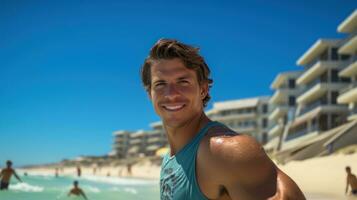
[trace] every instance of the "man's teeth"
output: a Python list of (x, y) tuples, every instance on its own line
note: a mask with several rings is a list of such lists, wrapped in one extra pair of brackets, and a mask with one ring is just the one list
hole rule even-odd
[(183, 105), (179, 105), (175, 106), (164, 106), (166, 109), (171, 110), (175, 110), (179, 109), (183, 107)]

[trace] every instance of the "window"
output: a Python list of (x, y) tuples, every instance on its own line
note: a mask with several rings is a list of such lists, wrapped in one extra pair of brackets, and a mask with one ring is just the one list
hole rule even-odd
[(268, 126), (268, 122), (266, 118), (265, 117), (262, 121), (263, 128), (266, 128)]
[(289, 96), (289, 106), (295, 106), (296, 104), (296, 97), (294, 96)]
[(340, 77), (341, 82), (348, 83), (352, 82), (351, 81), (351, 79), (347, 77)]
[(342, 54), (341, 56), (340, 54), (340, 59), (343, 60), (348, 60), (350, 57), (350, 55)]
[(339, 94), (340, 93), (336, 91), (332, 91), (331, 94), (331, 104), (337, 104), (337, 99)]
[(338, 82), (339, 80), (338, 74), (338, 70), (331, 70), (331, 82)]
[(295, 79), (289, 79), (288, 84), (289, 84), (289, 88), (292, 89), (296, 88), (295, 87)]
[(269, 105), (265, 104), (263, 106), (263, 113), (267, 113), (268, 111), (268, 106)]
[(331, 60), (338, 60), (338, 48), (331, 48)]

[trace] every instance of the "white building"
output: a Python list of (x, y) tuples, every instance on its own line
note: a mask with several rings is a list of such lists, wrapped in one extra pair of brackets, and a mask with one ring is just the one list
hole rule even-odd
[(269, 116), (270, 129), (268, 135), (269, 143), (264, 146), (264, 147), (267, 152), (271, 152), (280, 149), (281, 144), (284, 131), (288, 122), (294, 120), (294, 118), (296, 107), (296, 97), (301, 93), (301, 88), (297, 87), (296, 83), (296, 79), (301, 75), (302, 71), (292, 71), (278, 74), (272, 83), (270, 88), (275, 91), (273, 95), (269, 101), (269, 105), (272, 111)]
[(149, 124), (153, 130), (146, 130), (130, 131), (122, 130), (113, 132), (114, 140), (113, 149), (110, 155), (120, 158), (134, 157), (143, 156), (150, 156), (154, 155), (157, 150), (168, 145), (167, 138), (161, 121)]
[(237, 100), (227, 101), (214, 103), (212, 109), (206, 112), (207, 115), (210, 119), (221, 122), (238, 133), (248, 134), (256, 138), (259, 142), (263, 144), (267, 142), (268, 136), (267, 134), (269, 125), (268, 121), (269, 107), (268, 105), (269, 97), (257, 97), (255, 98), (241, 99)]
[(289, 146), (294, 146), (295, 143), (308, 140), (323, 132), (340, 125), (345, 122), (348, 111), (347, 106), (338, 104), (337, 99), (340, 90), (348, 85), (349, 79), (340, 78), (338, 75), (345, 65), (347, 57), (338, 54), (338, 49), (342, 41), (338, 40), (332, 40), (320, 39), (306, 52), (305, 52), (297, 62), (297, 64), (304, 67), (304, 70), (302, 74), (297, 80), (297, 85), (303, 88), (303, 90), (297, 99), (297, 108), (296, 117), (289, 128), (289, 130), (285, 136), (282, 148), (289, 148)]
[(348, 120), (352, 120), (357, 119), (357, 10), (356, 10), (338, 26), (338, 32), (347, 34), (347, 39), (343, 40), (341, 46), (338, 51), (341, 54), (348, 55), (349, 57), (346, 64), (344, 69), (340, 71), (339, 76), (351, 79), (351, 83), (346, 87), (340, 90), (340, 94), (338, 98), (338, 103), (345, 104), (349, 106), (349, 115)]

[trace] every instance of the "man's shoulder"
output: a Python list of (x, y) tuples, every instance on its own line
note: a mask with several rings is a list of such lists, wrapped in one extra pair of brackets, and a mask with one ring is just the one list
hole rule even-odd
[[(267, 170), (271, 170), (272, 164), (262, 147), (253, 137), (245, 134), (226, 134), (227, 132), (223, 131), (224, 132), (219, 132), (207, 134), (201, 142), (198, 153), (197, 160), (199, 170), (203, 171), (215, 180), (219, 181), (221, 183), (229, 181), (233, 182), (238, 180), (243, 181), (249, 181), (249, 179), (254, 179), (254, 177), (259, 176), (264, 177)], [(228, 129), (227, 128), (228, 133), (232, 133), (232, 130)]]
[(5, 168), (1, 171), (5, 173), (11, 173), (15, 171), (11, 168), (9, 169), (10, 168)]
[(220, 126), (218, 127), (214, 127), (209, 130), (206, 135), (203, 139), (200, 146), (200, 153), (207, 161), (212, 162), (218, 162), (224, 164), (240, 164), (248, 163), (257, 158), (261, 156), (265, 156), (265, 153), (260, 144), (252, 137), (248, 135), (238, 133), (224, 126)]

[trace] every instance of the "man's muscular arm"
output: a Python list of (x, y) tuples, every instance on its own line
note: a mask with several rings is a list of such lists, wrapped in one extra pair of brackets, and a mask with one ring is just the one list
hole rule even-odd
[(264, 200), (262, 199), (276, 200), (289, 199), (304, 200), (305, 198), (301, 191), (291, 178), (278, 169), (265, 153), (260, 144), (250, 137), (245, 135), (238, 135), (236, 136), (219, 136), (211, 137), (205, 148), (201, 151), (204, 158), (214, 174), (214, 179), (221, 184), (220, 185), (226, 189), (231, 199), (241, 199)]

